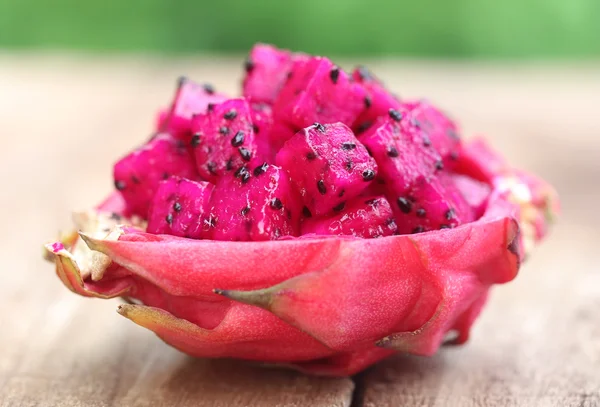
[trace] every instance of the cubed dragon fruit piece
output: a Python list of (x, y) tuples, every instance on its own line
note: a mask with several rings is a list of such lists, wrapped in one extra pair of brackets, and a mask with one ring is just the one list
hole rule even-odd
[(301, 208), (297, 194), (290, 181), (287, 173), (279, 167), (264, 163), (252, 168), (241, 167), (234, 175), (221, 177), (217, 183), (210, 202), (211, 209), (210, 214), (204, 221), (205, 225), (210, 231), (211, 238), (215, 240), (246, 241), (272, 240), (287, 236), (297, 236), (299, 231), (299, 223)]
[(129, 213), (145, 218), (148, 213), (148, 207), (158, 187), (159, 182), (173, 175), (195, 180), (199, 178), (192, 156), (186, 145), (169, 134), (159, 134), (142, 147), (132, 152), (115, 164), (114, 169), (114, 186), (123, 196)]
[(256, 44), (250, 52), (244, 66), (246, 75), (243, 81), (242, 92), (243, 96), (254, 102), (273, 103), (277, 97), (279, 91), (287, 79), (289, 73), (293, 63), (298, 60), (306, 59), (308, 56), (301, 54), (296, 54), (284, 49), (279, 49), (271, 45), (265, 44)]
[(303, 235), (312, 233), (318, 235), (348, 235), (363, 238), (371, 238), (389, 236), (395, 234), (397, 230), (393, 212), (386, 198), (382, 196), (374, 196), (372, 197), (359, 197), (347, 203), (344, 208), (334, 215), (323, 218), (307, 218), (302, 222), (301, 230)]
[(425, 141), (429, 141), (433, 147), (443, 159), (444, 166), (448, 169), (454, 168), (460, 151), (461, 142), (459, 134), (459, 130), (455, 123), (441, 111), (426, 101), (405, 103), (404, 106), (407, 110), (407, 116), (411, 123), (419, 129), (421, 136)]
[(147, 232), (158, 234), (165, 234), (196, 239), (204, 238), (203, 226), (202, 222), (207, 213), (209, 201), (214, 185), (201, 181), (197, 182), (183, 178), (173, 176), (168, 179), (160, 182), (149, 209)]
[(317, 123), (304, 129), (287, 141), (276, 157), (276, 163), (284, 168), (290, 175), (292, 181), (300, 192), (307, 211), (316, 216), (327, 214), (333, 210), (342, 208), (347, 200), (357, 196), (368, 187), (377, 174), (377, 165), (366, 149), (356, 138), (349, 127), (341, 123), (325, 124)]
[(364, 132), (369, 127), (375, 123), (379, 117), (386, 116), (390, 109), (401, 110), (401, 104), (397, 97), (388, 91), (380, 80), (375, 77), (366, 67), (360, 66), (355, 69), (352, 74), (353, 79), (364, 87), (366, 91), (363, 110), (354, 123), (352, 127), (357, 134)]
[(360, 85), (353, 82), (343, 70), (326, 58), (322, 57), (314, 57), (297, 61), (292, 66), (290, 78), (286, 81), (273, 105), (275, 119), (280, 122), (297, 131), (316, 122), (323, 123), (331, 123), (340, 122), (351, 126), (363, 109), (366, 95), (365, 89)]
[(178, 81), (174, 98), (167, 116), (159, 123), (162, 126), (158, 129), (164, 132), (168, 132), (180, 139), (189, 142), (191, 121), (194, 115), (206, 113), (208, 107), (212, 104), (217, 104), (222, 102), (228, 98), (224, 95), (216, 92), (213, 86), (209, 84), (199, 84), (185, 77), (180, 77)]
[(220, 104), (212, 105), (207, 113), (194, 116), (191, 127), (192, 132), (191, 145), (194, 150), (197, 168), (202, 177), (215, 184), (219, 177), (228, 172), (232, 173), (248, 163), (256, 156), (257, 149), (252, 120), (252, 112), (248, 103), (245, 99), (230, 99)]

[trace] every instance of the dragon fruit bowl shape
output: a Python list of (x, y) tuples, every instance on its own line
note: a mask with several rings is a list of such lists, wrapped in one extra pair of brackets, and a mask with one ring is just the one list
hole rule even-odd
[(443, 343), (465, 344), (471, 327), (485, 304), (491, 286), (514, 280), (523, 261), (547, 232), (559, 207), (553, 187), (536, 177), (512, 167), (482, 139), (462, 142), (459, 128), (444, 112), (429, 102), (397, 99), (363, 66), (348, 74), (328, 59), (257, 44), (246, 59), (241, 96), (231, 97), (185, 78), (179, 79), (171, 105), (157, 115), (154, 136), (113, 165), (115, 191), (93, 210), (74, 214), (75, 229), (46, 245), (46, 256), (55, 263), (57, 276), (69, 290), (86, 297), (127, 299), (117, 313), (152, 331), (171, 346), (195, 357), (236, 358), (286, 366), (315, 374), (341, 376), (353, 374), (397, 352), (432, 356)]

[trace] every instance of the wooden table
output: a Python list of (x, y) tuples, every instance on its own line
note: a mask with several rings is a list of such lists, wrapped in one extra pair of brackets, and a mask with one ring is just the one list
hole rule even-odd
[(40, 244), (70, 224), (69, 210), (90, 207), (111, 189), (111, 163), (149, 134), (155, 108), (169, 100), (174, 78), (182, 72), (201, 80), (211, 78), (218, 88), (231, 91), (240, 72), (238, 60), (123, 58), (0, 54), (0, 168), (2, 217), (0, 301), (0, 406), (505, 406), (600, 406), (600, 87), (600, 66), (493, 65), (456, 63), (372, 62), (373, 69), (404, 97), (428, 96), (460, 119), (467, 134), (486, 132), (514, 163), (538, 172), (555, 184), (562, 195), (564, 214), (552, 236), (535, 254), (514, 282), (496, 289), (467, 346), (443, 349), (433, 358), (396, 356), (354, 378), (326, 379), (286, 371), (262, 369), (243, 362), (192, 359), (168, 347), (149, 332), (116, 315), (117, 301), (86, 300), (63, 289), (51, 266), (41, 260)]

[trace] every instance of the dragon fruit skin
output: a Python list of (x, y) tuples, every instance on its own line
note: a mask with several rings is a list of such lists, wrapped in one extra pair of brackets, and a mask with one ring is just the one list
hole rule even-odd
[(219, 177), (228, 172), (233, 173), (250, 161), (256, 156), (257, 150), (253, 127), (251, 110), (248, 103), (244, 98), (230, 99), (220, 104), (215, 105), (205, 114), (194, 115), (191, 126), (192, 136), (191, 142), (194, 152), (198, 171), (205, 180), (215, 183)]
[(394, 215), (388, 201), (382, 196), (369, 196), (367, 197), (359, 197), (347, 203), (345, 209), (341, 212), (327, 218), (320, 219), (308, 218), (304, 220), (301, 229), (302, 235), (310, 234), (321, 235), (348, 235), (363, 238), (371, 238), (395, 235), (398, 229), (394, 219)]
[[(546, 215), (555, 209), (556, 197), (549, 184), (506, 166), (499, 173), (482, 167), (472, 170), (490, 174), (492, 190), (482, 218), (455, 228), (416, 234), (367, 239), (344, 236), (304, 237), (278, 241), (246, 242), (199, 240), (146, 233), (134, 227), (120, 226), (103, 239), (89, 233), (81, 236), (93, 253), (109, 260), (100, 280), (93, 280), (79, 269), (79, 262), (61, 242), (46, 245), (48, 252), (55, 258), (57, 275), (69, 289), (84, 296), (106, 298), (125, 296), (135, 298), (145, 305), (120, 305), (119, 314), (153, 331), (164, 340), (183, 352), (200, 357), (231, 357), (284, 364), (304, 371), (326, 375), (351, 375), (397, 351), (426, 355), (432, 355), (443, 342), (448, 332), (457, 331), (455, 344), (468, 340), (470, 328), (485, 301), (490, 286), (514, 279), (523, 258), (523, 240), (538, 242), (542, 237), (529, 221), (551, 221)], [(114, 195), (103, 203), (102, 210), (113, 211), (123, 207), (121, 197)], [(471, 145), (467, 145), (461, 155), (466, 161), (460, 165), (468, 170)]]
[(127, 213), (146, 217), (148, 211), (149, 203), (152, 199), (160, 181), (173, 175), (196, 180), (198, 176), (193, 159), (187, 147), (179, 140), (168, 134), (159, 134), (142, 147), (129, 154), (116, 163), (114, 169), (114, 181), (116, 189), (122, 194), (127, 206)]
[(150, 206), (148, 220), (147, 232), (158, 234), (168, 234), (176, 236), (198, 239), (203, 238), (203, 220), (209, 208), (209, 200), (214, 186), (206, 182), (196, 182), (183, 178), (172, 177), (160, 183)]
[(278, 167), (265, 163), (259, 165), (240, 176), (222, 177), (218, 182), (210, 202), (211, 208), (209, 218), (204, 221), (210, 231), (210, 238), (216, 240), (245, 241), (255, 241), (276, 239), (285, 236), (298, 236), (300, 213), (299, 198), (292, 187), (287, 173)]
[(350, 128), (341, 123), (336, 123), (324, 125), (318, 123), (304, 129), (291, 138), (277, 154), (276, 162), (288, 172), (293, 182), (301, 193), (304, 204), (312, 214), (319, 215), (326, 214), (335, 208), (343, 207), (346, 201), (357, 196), (368, 187), (377, 174), (377, 165), (365, 148), (355, 137)]

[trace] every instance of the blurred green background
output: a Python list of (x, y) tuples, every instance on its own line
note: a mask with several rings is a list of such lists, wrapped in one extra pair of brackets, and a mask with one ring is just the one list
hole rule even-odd
[(255, 41), (270, 42), (282, 47), (314, 53), (340, 55), (396, 55), (421, 57), (496, 58), (587, 58), (600, 56), (600, 0), (425, 0), (419, 1), (389, 0), (260, 0), (252, 1), (230, 0), (207, 1), (202, 0), (0, 0), (0, 48), (70, 49), (104, 51), (213, 52), (229, 52), (246, 51)]

